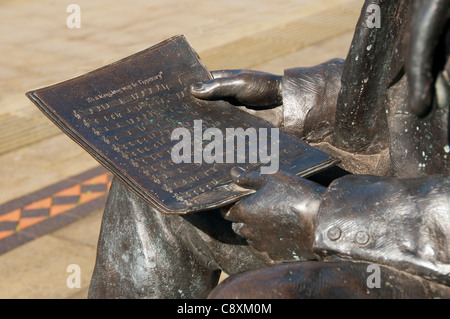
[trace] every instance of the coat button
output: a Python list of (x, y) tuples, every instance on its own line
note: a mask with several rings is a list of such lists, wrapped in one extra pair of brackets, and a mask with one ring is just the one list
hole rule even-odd
[(335, 226), (333, 226), (327, 231), (327, 235), (330, 240), (335, 241), (339, 239), (341, 235), (341, 231), (339, 227)]
[(368, 243), (369, 239), (369, 235), (364, 231), (360, 231), (356, 233), (355, 238), (356, 243), (360, 245), (364, 245)]

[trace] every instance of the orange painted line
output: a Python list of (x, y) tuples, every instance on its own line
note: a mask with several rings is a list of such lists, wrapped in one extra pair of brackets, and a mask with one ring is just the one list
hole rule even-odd
[[(96, 200), (106, 195), (110, 188), (112, 174), (98, 167), (91, 171), (97, 174), (86, 172), (73, 178), (73, 184), (68, 180), (52, 185), (45, 189), (39, 190), (40, 197), (36, 197), (37, 192), (26, 195), (22, 198), (0, 205), (0, 225), (4, 228), (0, 232), (0, 243), (6, 240), (8, 244), (5, 246), (0, 245), (0, 254), (5, 252), (24, 243), (22, 237), (14, 237), (24, 230), (24, 234), (29, 234), (31, 239), (42, 235), (54, 229), (64, 226), (68, 223), (64, 218), (60, 219), (56, 216), (73, 211), (74, 216), (83, 216), (94, 207), (98, 207), (98, 203)], [(81, 193), (83, 187), (89, 185), (100, 185), (102, 184), (106, 186), (107, 191), (87, 191)], [(32, 226), (53, 218), (55, 217), (55, 223), (52, 222), (41, 228), (39, 227), (34, 230)], [(43, 210), (39, 212), (36, 212), (42, 216), (32, 217), (25, 217), (28, 210)], [(85, 211), (80, 206), (87, 203)], [(95, 202), (97, 203), (93, 206), (88, 202)], [(66, 199), (59, 197), (73, 197)], [(2, 223), (12, 223), (7, 225)], [(73, 202), (78, 200), (77, 204)], [(47, 212), (42, 209), (48, 209)]]
[(48, 208), (51, 206), (52, 202), (52, 198), (51, 196), (44, 199), (37, 201), (26, 206), (23, 209), (27, 210), (44, 208)]
[(79, 184), (72, 187), (68, 188), (53, 195), (54, 196), (58, 197), (59, 196), (77, 196), (80, 194), (81, 190), (81, 185)]
[(76, 204), (67, 204), (63, 205), (55, 205), (50, 208), (50, 211), (49, 216), (52, 217), (58, 215), (67, 211), (78, 205)]
[(26, 218), (21, 219), (18, 224), (18, 231), (22, 230), (26, 228), (36, 224), (48, 218), (45, 216), (42, 217)]
[(0, 231), (0, 239), (2, 239), (14, 234), (16, 232), (14, 231)]
[(20, 219), (21, 213), (21, 209), (16, 209), (10, 212), (0, 216), (0, 222), (13, 221), (17, 221)]
[(101, 184), (107, 184), (108, 182), (108, 174), (106, 173), (101, 175), (100, 175), (83, 182), (82, 184), (84, 185)]
[(95, 192), (91, 193), (82, 193), (80, 196), (79, 203), (82, 204), (83, 204), (99, 197), (103, 196), (106, 193), (104, 192)]

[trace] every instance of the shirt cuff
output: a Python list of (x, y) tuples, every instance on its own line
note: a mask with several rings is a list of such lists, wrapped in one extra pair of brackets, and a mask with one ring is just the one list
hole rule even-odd
[(333, 182), (328, 188), (320, 205), (315, 224), (315, 240), (314, 251), (323, 258), (337, 256), (354, 260), (367, 261), (383, 264), (448, 285), (450, 281), (449, 275), (450, 271), (450, 216), (448, 212), (450, 207), (450, 178), (443, 176), (439, 177), (435, 176), (412, 179), (400, 179), (387, 177), (348, 175)]
[(333, 131), (334, 120), (337, 97), (340, 89), (340, 79), (342, 72), (344, 61), (339, 59), (334, 59), (319, 65), (308, 68), (295, 68), (285, 70), (282, 82), (282, 90), (284, 111), (283, 112), (283, 126), (285, 130), (309, 142), (314, 142), (321, 141)]

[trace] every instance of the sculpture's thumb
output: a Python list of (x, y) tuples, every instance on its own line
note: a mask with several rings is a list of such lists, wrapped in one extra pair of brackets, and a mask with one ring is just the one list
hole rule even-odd
[(266, 175), (263, 175), (258, 172), (254, 171), (246, 171), (241, 168), (236, 166), (231, 169), (230, 173), (232, 181), (239, 186), (256, 190), (260, 189), (266, 181)]

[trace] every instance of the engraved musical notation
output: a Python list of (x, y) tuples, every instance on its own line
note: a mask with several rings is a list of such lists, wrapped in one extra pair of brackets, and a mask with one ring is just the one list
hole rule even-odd
[[(238, 109), (223, 101), (205, 101), (197, 99), (191, 95), (188, 88), (193, 83), (210, 79), (211, 76), (183, 36), (177, 36), (132, 56), (74, 79), (28, 93), (33, 102), (58, 126), (140, 196), (165, 213), (185, 213), (208, 209), (232, 202), (251, 192), (234, 187), (228, 172), (236, 164), (246, 169), (258, 169), (263, 163), (248, 161), (260, 150), (270, 153), (269, 143), (257, 149), (250, 144), (249, 139), (245, 140), (246, 159), (243, 163), (193, 162), (173, 163), (171, 151), (177, 142), (170, 137), (176, 128), (185, 128), (193, 137), (196, 133), (194, 127), (195, 121), (201, 120), (203, 128), (214, 128), (224, 132), (229, 128), (274, 128), (271, 124)], [(287, 133), (279, 131), (279, 169), (294, 173), (303, 172), (313, 172), (331, 165), (335, 161), (328, 156)], [(192, 145), (192, 151), (206, 145), (209, 141), (200, 141), (201, 145)]]

